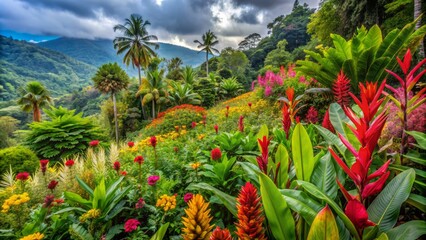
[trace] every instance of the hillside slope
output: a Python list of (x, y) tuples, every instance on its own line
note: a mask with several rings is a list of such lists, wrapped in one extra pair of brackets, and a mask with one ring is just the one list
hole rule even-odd
[(58, 52), (53, 51), (28, 42), (14, 40), (0, 35), (0, 101), (10, 100), (18, 97), (18, 91), (19, 87), (24, 86), (26, 82), (33, 80), (39, 81), (45, 85), (54, 96), (59, 96), (63, 94), (78, 90), (83, 86), (89, 85), (92, 77), (96, 71), (96, 67), (92, 65), (82, 62)]

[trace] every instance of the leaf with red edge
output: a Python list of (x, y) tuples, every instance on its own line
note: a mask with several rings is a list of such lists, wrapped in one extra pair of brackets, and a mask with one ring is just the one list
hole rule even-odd
[(328, 239), (339, 239), (339, 234), (337, 224), (334, 216), (333, 213), (327, 204), (317, 215), (314, 220), (312, 224), (308, 235), (307, 240), (314, 240), (319, 239), (317, 240)]

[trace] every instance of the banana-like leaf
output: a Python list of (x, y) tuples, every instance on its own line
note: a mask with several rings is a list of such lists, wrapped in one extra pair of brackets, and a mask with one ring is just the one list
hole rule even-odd
[(150, 240), (161, 240), (165, 237), (164, 236), (166, 233), (170, 223), (165, 223), (167, 224), (163, 224), (156, 233), (152, 236)]
[(277, 178), (277, 185), (281, 188), (285, 188), (288, 178), (288, 174), (289, 158), (288, 153), (284, 145), (280, 144), (279, 143), (277, 150), (275, 154), (275, 162), (276, 164), (280, 163), (280, 166)]
[(311, 225), (318, 212), (323, 208), (323, 206), (311, 198), (305, 193), (303, 191), (291, 189), (280, 189), (280, 191), (287, 203), (290, 208), (304, 218), (307, 223)]
[(339, 237), (338, 227), (337, 226), (336, 221), (332, 212), (328, 206), (326, 204), (326, 207), (321, 210), (317, 215), (314, 220), (312, 224), (308, 235), (307, 240), (313, 240), (334, 239), (338, 239)]
[(410, 194), (415, 178), (415, 172), (413, 169), (409, 169), (399, 174), (389, 182), (386, 186), (374, 200), (370, 205), (367, 210), (369, 215), (370, 220), (375, 223), (379, 226), (380, 230), (385, 232), (389, 230), (396, 224), (399, 214), (401, 206), (408, 198)]
[(329, 115), (330, 121), (337, 132), (341, 134), (346, 138), (347, 137), (344, 129), (344, 125), (349, 122), (350, 122), (349, 118), (346, 116), (343, 110), (340, 106), (340, 105), (336, 103), (331, 103), (329, 109)]
[(75, 193), (71, 192), (69, 192), (65, 191), (64, 194), (65, 199), (67, 200), (81, 204), (89, 208), (91, 207), (92, 203), (92, 202), (83, 198), (79, 195)]
[(337, 195), (338, 186), (336, 183), (336, 175), (335, 166), (332, 161), (335, 161), (331, 157), (331, 155), (328, 151), (323, 157), (319, 159), (313, 173), (311, 178), (311, 182), (315, 184), (320, 190), (328, 195), (331, 199), (335, 199)]
[(386, 232), (390, 240), (413, 240), (418, 239), (424, 235), (426, 235), (426, 221), (418, 220), (413, 220), (398, 226)]
[(82, 226), (78, 224), (72, 224), (69, 229), (68, 231), (73, 233), (70, 234), (73, 236), (77, 236), (80, 238), (78, 239), (92, 240), (94, 239), (92, 235)]
[(407, 200), (407, 204), (408, 203), (413, 206), (417, 208), (423, 212), (424, 214), (426, 211), (426, 198), (420, 195), (411, 193)]
[(259, 178), (261, 195), (264, 211), (272, 232), (272, 233), (276, 239), (285, 240), (291, 240), (296, 239), (295, 232), (295, 225), (293, 217), (290, 210), (287, 205), (286, 201), (278, 189), (270, 178), (266, 175), (262, 173), (259, 173)]
[(81, 179), (77, 176), (76, 175), (76, 179), (80, 186), (81, 187), (92, 197), (93, 197), (94, 191), (93, 193), (93, 189), (92, 189)]
[(292, 135), (292, 153), (294, 166), (296, 170), (296, 175), (299, 180), (310, 181), (311, 177), (315, 164), (315, 160), (313, 154), (313, 150), (311, 141), (309, 136), (302, 124), (298, 123), (295, 128)]

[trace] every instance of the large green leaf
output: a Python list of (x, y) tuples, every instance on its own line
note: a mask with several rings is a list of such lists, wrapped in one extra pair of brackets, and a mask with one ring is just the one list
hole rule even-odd
[(336, 221), (332, 212), (328, 206), (327, 206), (319, 212), (315, 218), (311, 226), (307, 239), (309, 240), (313, 240), (334, 239), (338, 239), (339, 237), (338, 227), (337, 226)]
[(413, 240), (418, 239), (422, 236), (426, 234), (426, 221), (418, 220), (413, 220), (398, 226), (386, 232), (390, 240)]
[(407, 131), (406, 133), (412, 136), (416, 141), (418, 145), (421, 149), (426, 150), (426, 133), (424, 133), (416, 131)]
[(343, 110), (340, 106), (340, 105), (336, 103), (331, 103), (329, 109), (329, 118), (334, 128), (337, 132), (341, 134), (346, 138), (346, 134), (344, 130), (344, 125), (349, 122), (350, 122), (349, 118), (346, 116)]
[(227, 209), (235, 216), (237, 216), (236, 202), (236, 198), (223, 192), (212, 186), (206, 183), (201, 182), (203, 183), (198, 183), (192, 184), (188, 186), (188, 189), (199, 189), (211, 191), (213, 193), (219, 198)]
[(76, 175), (76, 179), (80, 186), (92, 197), (93, 197), (94, 191), (93, 193), (93, 189), (92, 189), (82, 180), (77, 176)]
[(152, 236), (150, 240), (162, 240), (167, 231), (167, 229), (170, 223), (165, 223), (167, 224), (163, 224), (156, 233)]
[(341, 155), (344, 155), (347, 148), (346, 147), (339, 138), (339, 137), (327, 129), (323, 127), (318, 125), (314, 125), (317, 129), (320, 134), (325, 140), (329, 145), (334, 145)]
[(285, 200), (278, 189), (270, 178), (266, 175), (262, 173), (259, 173), (259, 178), (261, 195), (264, 211), (272, 232), (275, 238), (280, 240), (291, 239), (296, 239), (295, 232), (295, 225), (294, 220)]
[(370, 220), (378, 225), (381, 231), (388, 231), (394, 226), (397, 221), (402, 203), (406, 201), (410, 195), (411, 189), (415, 179), (415, 172), (413, 169), (409, 169), (399, 174), (389, 182), (386, 186), (370, 205), (367, 210), (369, 215)]
[(331, 155), (328, 151), (323, 157), (319, 159), (312, 175), (311, 182), (315, 184), (320, 190), (328, 195), (332, 199), (336, 199), (338, 187), (336, 183), (336, 173), (334, 165), (331, 158)]
[(355, 239), (360, 239), (360, 237), (355, 227), (351, 221), (345, 214), (343, 211), (336, 202), (335, 202), (328, 196), (311, 183), (305, 181), (297, 180), (297, 184), (303, 187), (307, 192), (313, 196), (318, 199), (324, 200), (336, 213), (341, 219), (344, 223), (346, 227), (351, 233)]
[(417, 208), (423, 212), (424, 214), (426, 211), (426, 198), (420, 195), (411, 193), (408, 199), (407, 198), (407, 203), (408, 203), (413, 206)]
[(69, 192), (65, 191), (64, 194), (65, 199), (69, 201), (75, 202), (76, 203), (81, 204), (89, 208), (92, 204), (92, 202), (83, 198), (79, 195), (75, 193), (71, 192)]
[(276, 164), (280, 163), (280, 166), (277, 178), (277, 185), (281, 188), (285, 188), (288, 178), (288, 172), (289, 158), (288, 153), (284, 145), (280, 144), (279, 143), (277, 150), (275, 154), (275, 160)]
[(81, 225), (77, 224), (72, 224), (69, 228), (69, 230), (68, 230), (71, 234), (72, 236), (77, 237), (80, 239), (90, 240), (94, 239), (92, 235)]
[(92, 204), (92, 206), (95, 210), (96, 209), (98, 208), (103, 210), (104, 206), (105, 208), (106, 196), (106, 189), (105, 182), (104, 178), (102, 178), (99, 184), (95, 187), (94, 192)]
[(319, 203), (312, 199), (305, 193), (303, 191), (291, 189), (280, 189), (280, 191), (284, 197), (287, 203), (290, 208), (291, 209), (299, 214), (304, 218), (309, 225), (312, 224), (313, 221), (318, 212), (320, 211), (323, 206), (319, 204)]
[(294, 166), (296, 170), (296, 175), (299, 180), (310, 181), (311, 176), (315, 165), (315, 160), (313, 154), (313, 150), (312, 146), (311, 141), (308, 134), (302, 124), (298, 123), (295, 128), (292, 135), (292, 153)]

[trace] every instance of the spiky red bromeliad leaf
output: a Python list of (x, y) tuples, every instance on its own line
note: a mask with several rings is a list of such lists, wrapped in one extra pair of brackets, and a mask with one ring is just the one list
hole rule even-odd
[(349, 94), (350, 90), (350, 80), (344, 75), (343, 71), (340, 71), (335, 82), (333, 84), (332, 91), (334, 95), (336, 102), (341, 106), (347, 106), (350, 102), (350, 98)]

